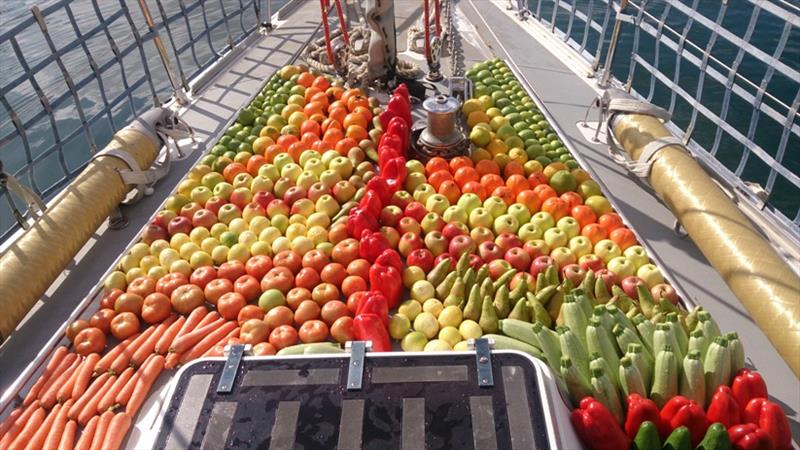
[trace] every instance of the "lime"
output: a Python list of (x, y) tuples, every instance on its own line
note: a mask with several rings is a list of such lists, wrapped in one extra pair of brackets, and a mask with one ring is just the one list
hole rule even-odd
[(564, 170), (559, 170), (553, 174), (550, 178), (549, 182), (550, 186), (554, 188), (559, 195), (569, 191), (574, 191), (577, 187), (577, 183), (574, 176), (568, 171)]

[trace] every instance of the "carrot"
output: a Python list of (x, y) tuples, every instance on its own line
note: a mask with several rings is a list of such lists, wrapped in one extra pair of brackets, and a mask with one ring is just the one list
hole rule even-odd
[(82, 432), (78, 441), (75, 446), (75, 450), (90, 450), (91, 444), (93, 440), (94, 435), (96, 434), (97, 426), (99, 422), (99, 416), (94, 416), (89, 422)]
[(24, 406), (19, 406), (13, 410), (9, 416), (0, 424), (0, 441), (9, 430), (19, 418), (25, 410)]
[(182, 336), (188, 332), (196, 328), (208, 315), (208, 309), (204, 306), (199, 306), (192, 311), (186, 319), (183, 325), (172, 341), (166, 347), (162, 347), (162, 351), (168, 351), (174, 342), (174, 340)]
[(179, 316), (170, 326), (167, 330), (161, 337), (154, 348), (155, 353), (163, 354), (167, 353), (169, 347), (171, 343), (175, 338), (180, 331), (184, 324), (187, 319), (183, 316)]
[(97, 377), (82, 396), (73, 403), (68, 414), (69, 419), (73, 420), (77, 420), (79, 415), (84, 407), (100, 390), (104, 385), (106, 381), (111, 375), (107, 372)]
[(75, 384), (75, 380), (80, 373), (86, 359), (79, 358), (80, 362), (74, 371), (72, 371), (65, 383), (61, 385), (57, 392), (56, 399), (59, 403), (65, 401), (66, 399), (71, 398), (73, 388)]
[(37, 380), (31, 388), (23, 401), (23, 405), (26, 406), (30, 405), (34, 400), (38, 398), (41, 391), (50, 378), (55, 373), (57, 368), (69, 352), (66, 346), (59, 346), (55, 351), (42, 374)]
[(110, 375), (104, 382), (102, 387), (97, 392), (95, 395), (91, 396), (79, 413), (77, 420), (80, 425), (85, 426), (91, 418), (97, 414), (97, 406), (99, 402), (105, 394), (112, 386), (116, 379), (116, 375)]
[(52, 427), (58, 415), (62, 405), (59, 404), (54, 406), (40, 427), (38, 427), (32, 438), (26, 442), (20, 442), (20, 445), (25, 444), (24, 449), (27, 450), (37, 450), (42, 448), (49, 431)]
[(12, 421), (10, 416), (7, 421), (12, 422), (12, 424), (2, 438), (0, 438), (0, 449), (6, 450), (15, 439), (22, 431), (25, 427), (33, 414), (40, 408), (39, 400), (34, 400), (31, 404), (27, 406), (21, 414), (17, 418)]
[(176, 318), (172, 316), (156, 326), (156, 325), (150, 326), (156, 329), (154, 331), (150, 336), (139, 348), (133, 355), (131, 358), (131, 365), (135, 367), (139, 367), (149, 355), (153, 353), (156, 344)]
[[(67, 414), (73, 400), (69, 399), (59, 407), (58, 414), (55, 418), (51, 428), (47, 432), (47, 433), (43, 448), (45, 450), (59, 450), (59, 445), (65, 430), (68, 419)], [(53, 411), (55, 413), (55, 407)]]
[(58, 450), (73, 450), (75, 445), (75, 439), (77, 432), (77, 422), (73, 420), (66, 421), (66, 424), (61, 439), (57, 445)]
[(81, 362), (76, 354), (75, 357), (71, 359), (72, 363), (60, 375), (53, 377), (54, 381), (44, 392), (40, 400), (41, 405), (47, 409), (52, 408), (56, 403), (57, 399), (57, 395), (62, 385), (68, 382), (68, 381), (77, 370)]
[(122, 373), (130, 363), (131, 358), (150, 336), (155, 331), (155, 327), (148, 327), (134, 339), (120, 355), (115, 359), (110, 368), (110, 370), (116, 374)]
[(96, 366), (100, 359), (100, 355), (96, 353), (92, 353), (86, 357), (77, 377), (76, 377), (71, 395), (72, 400), (77, 400), (86, 390), (90, 384), (91, 378)]
[(102, 446), (104, 440), (109, 428), (110, 423), (114, 416), (114, 413), (110, 411), (107, 411), (101, 415), (96, 429), (93, 437), (91, 445), (90, 450), (105, 450)]
[(108, 371), (115, 360), (138, 335), (133, 336), (128, 338), (119, 343), (108, 351), (98, 362), (95, 367), (95, 375)]
[(119, 393), (128, 382), (134, 374), (134, 368), (129, 367), (119, 375), (113, 385), (105, 394), (101, 399), (97, 406), (97, 410), (98, 414), (101, 414), (107, 410), (115, 406), (116, 398)]
[(170, 370), (173, 369), (177, 368), (180, 362), (180, 360), (181, 354), (175, 353), (168, 353), (165, 359), (165, 368)]
[(118, 450), (121, 446), (126, 435), (132, 423), (131, 416), (125, 412), (115, 414), (111, 421), (101, 447), (104, 450)]
[(141, 406), (145, 400), (149, 391), (163, 369), (165, 362), (165, 358), (160, 355), (156, 355), (140, 368), (141, 374), (137, 382), (129, 401), (126, 406), (126, 411), (131, 417), (135, 416)]
[[(138, 370), (136, 370), (129, 380), (122, 388), (117, 395), (115, 399), (115, 404), (121, 406), (125, 406), (128, 402), (132, 394), (137, 382), (141, 375), (141, 368)], [(144, 365), (147, 365), (147, 361), (145, 361)], [(148, 360), (153, 357), (155, 356), (151, 356)]]
[(24, 445), (31, 440), (39, 429), (45, 419), (46, 414), (45, 409), (39, 406), (26, 422), (22, 430), (10, 444), (7, 448), (10, 449), (15, 449), (24, 448)]
[(182, 354), (179, 363), (184, 364), (201, 356), (229, 333), (236, 329), (238, 325), (236, 321), (223, 321), (218, 327), (208, 333), (196, 344), (188, 351)]
[(224, 352), (224, 347), (232, 342), (238, 341), (238, 335), (240, 331), (240, 327), (237, 327), (229, 333), (221, 340), (214, 345), (203, 354), (202, 357), (217, 356), (222, 356)]
[(204, 326), (200, 326), (192, 331), (180, 337), (175, 341), (170, 349), (170, 352), (177, 353), (184, 353), (206, 336), (226, 322), (224, 318), (220, 318)]

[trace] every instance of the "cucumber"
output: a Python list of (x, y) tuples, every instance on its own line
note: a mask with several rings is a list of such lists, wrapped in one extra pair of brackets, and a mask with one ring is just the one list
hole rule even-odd
[(718, 386), (723, 385), (728, 385), (731, 380), (731, 357), (729, 352), (727, 339), (718, 335), (710, 345), (703, 365), (705, 375), (706, 403), (710, 402), (713, 395), (716, 391)]
[(567, 388), (568, 393), (572, 402), (573, 407), (577, 407), (582, 398), (593, 395), (592, 387), (588, 380), (583, 376), (568, 356), (562, 356), (560, 363), (560, 373)]
[(486, 334), (481, 337), (494, 340), (494, 349), (517, 350), (521, 351), (541, 360), (545, 360), (544, 356), (540, 350), (526, 343), (510, 337), (496, 334)]
[(641, 423), (633, 442), (632, 450), (660, 450), (662, 448), (657, 428), (653, 422), (649, 421), (645, 421)]
[(535, 347), (540, 347), (539, 341), (534, 332), (532, 324), (524, 321), (513, 319), (504, 319), (499, 321), (499, 329), (501, 333), (507, 336), (518, 340)]
[(691, 437), (689, 429), (685, 426), (681, 426), (672, 431), (672, 432), (664, 443), (663, 450), (692, 450), (691, 443)]
[(667, 401), (678, 394), (678, 369), (677, 360), (671, 345), (667, 344), (656, 354), (653, 381), (650, 397), (656, 404), (661, 409)]
[(701, 360), (699, 351), (693, 350), (688, 353), (682, 362), (683, 368), (680, 379), (680, 395), (685, 397), (698, 403), (701, 407), (705, 407), (706, 398), (705, 379), (703, 364)]
[(704, 438), (696, 448), (696, 450), (732, 450), (732, 445), (726, 428), (722, 423), (716, 422), (709, 427)]

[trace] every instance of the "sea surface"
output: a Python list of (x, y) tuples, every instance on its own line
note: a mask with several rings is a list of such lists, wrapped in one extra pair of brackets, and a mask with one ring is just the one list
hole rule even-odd
[[(13, 173), (26, 165), (32, 168), (19, 176), (23, 184), (34, 185), (48, 197), (54, 195), (92, 157), (92, 142), (100, 150), (117, 130), (154, 103), (154, 99), (167, 100), (172, 89), (153, 43), (137, 0), (74, 0), (68, 3), (75, 26), (63, 7), (51, 13), (47, 7), (56, 1), (0, 0), (0, 84), (3, 88), (26, 73), (18, 63), (10, 37), (11, 31), (29, 67), (34, 67), (52, 53), (38, 25), (31, 20), (31, 6), (38, 5), (46, 14), (47, 30), (57, 50), (67, 47), (78, 36), (101, 30), (86, 40), (86, 50), (77, 45), (62, 54), (63, 65), (76, 85), (77, 102), (69, 95), (62, 70), (54, 61), (39, 69), (33, 79), (49, 103), (63, 97), (54, 107), (56, 122), (50, 122), (45, 116), (26, 128), (26, 141), (18, 137), (5, 141), (15, 127), (7, 111), (10, 107), (23, 123), (29, 121), (44, 109), (29, 79), (0, 97), (8, 105), (0, 110), (0, 158), (6, 171)], [(188, 19), (169, 21), (169, 30), (158, 28), (176, 71), (178, 62), (187, 79), (199, 73), (227, 43), (229, 34), (234, 41), (257, 22), (252, 5), (239, 14), (240, 0), (202, 1), (203, 9), (196, 0), (161, 0), (167, 18), (180, 11), (180, 2), (192, 10)], [(705, 76), (699, 96), (700, 72), (684, 60), (681, 64), (674, 51), (640, 32), (637, 53), (716, 114), (723, 112), (725, 85)], [(673, 120), (684, 129), (693, 119), (694, 107), (663, 83), (654, 80), (640, 64), (633, 64), (634, 28), (627, 23), (623, 29), (612, 73), (625, 82), (632, 73), (632, 88), (655, 103), (667, 107), (674, 103)], [(745, 179), (767, 186), (771, 168), (752, 155), (741, 162), (748, 149), (723, 132), (717, 140), (717, 125), (698, 114), (692, 137), (730, 169)], [(709, 30), (695, 21), (687, 27), (687, 17), (663, 0), (650, 0), (645, 11), (663, 18), (679, 35), (664, 34), (678, 41), (682, 32), (695, 47), (687, 45), (686, 50), (700, 58), (709, 41)], [(750, 43), (770, 55), (775, 53), (785, 22), (764, 11), (757, 15)], [(786, 78), (776, 71), (766, 85), (769, 95), (763, 100), (785, 118), (788, 110), (776, 101), (791, 105), (797, 99), (800, 80)], [(794, 221), (800, 208), (800, 190), (778, 175), (768, 202)], [(744, 36), (753, 15), (753, 4), (745, 0), (730, 0), (721, 25), (737, 36)], [(784, 126), (759, 112), (752, 134), (756, 143), (774, 157)], [(753, 117), (753, 107), (732, 95), (726, 121), (747, 136)], [(736, 63), (739, 47), (719, 37), (711, 48), (711, 66), (727, 76), (724, 66)], [(759, 86), (769, 68), (764, 62), (745, 54), (738, 67), (738, 74)], [(800, 29), (793, 27), (779, 60), (800, 72)], [(800, 138), (791, 136), (782, 163), (796, 174), (800, 174)], [(713, 22), (718, 17), (720, 0), (682, 0), (686, 5), (694, 6)], [(575, 8), (601, 21), (607, 7), (599, 0), (578, 0)], [(0, 241), (14, 222), (8, 200), (0, 197)], [(145, 42), (142, 54), (138, 49), (118, 59), (110, 49), (111, 39), (121, 52), (137, 40), (133, 28)], [(106, 97), (101, 96), (98, 81), (80, 82), (93, 74), (87, 51), (100, 69)], [(585, 26), (576, 19), (569, 32), (576, 42), (582, 42)], [(568, 13), (560, 8), (556, 20), (559, 29), (568, 29)], [(551, 20), (554, 1), (541, 1), (541, 15)], [(774, 4), (800, 15), (800, 7), (781, 0), (771, 0)], [(597, 32), (590, 32), (587, 49), (593, 55), (600, 37)], [(155, 0), (147, 0), (156, 23), (163, 18)], [(207, 24), (217, 24), (208, 35), (198, 36)], [(97, 117), (91, 124), (84, 125), (76, 104), (87, 120)], [(272, 0), (273, 13), (285, 0)], [(530, 9), (535, 11), (539, 0), (529, 0)], [(57, 142), (64, 147), (61, 152), (51, 150)], [(107, 35), (100, 25), (104, 21), (109, 22)], [(27, 21), (29, 25), (18, 31), (14, 27)], [(789, 120), (800, 126), (797, 114)], [(263, 11), (268, 0), (259, 0)], [(223, 21), (223, 9), (230, 19)], [(750, 93), (756, 89), (744, 83)]]

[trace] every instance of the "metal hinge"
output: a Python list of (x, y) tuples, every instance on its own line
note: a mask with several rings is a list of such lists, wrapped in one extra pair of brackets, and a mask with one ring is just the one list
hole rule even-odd
[(363, 383), (363, 375), (366, 352), (372, 349), (372, 341), (348, 341), (345, 345), (345, 351), (350, 353), (350, 357), (348, 367), (347, 390), (361, 390)]
[(494, 344), (494, 341), (490, 339), (480, 338), (478, 339), (469, 339), (467, 343), (469, 349), (474, 349), (476, 353), (476, 361), (478, 385), (481, 387), (494, 387), (491, 354), (491, 348)]
[(236, 344), (232, 345), (226, 346), (224, 352), (227, 358), (216, 390), (217, 393), (228, 393), (232, 392), (235, 380), (244, 355), (250, 352), (252, 348), (250, 344)]

